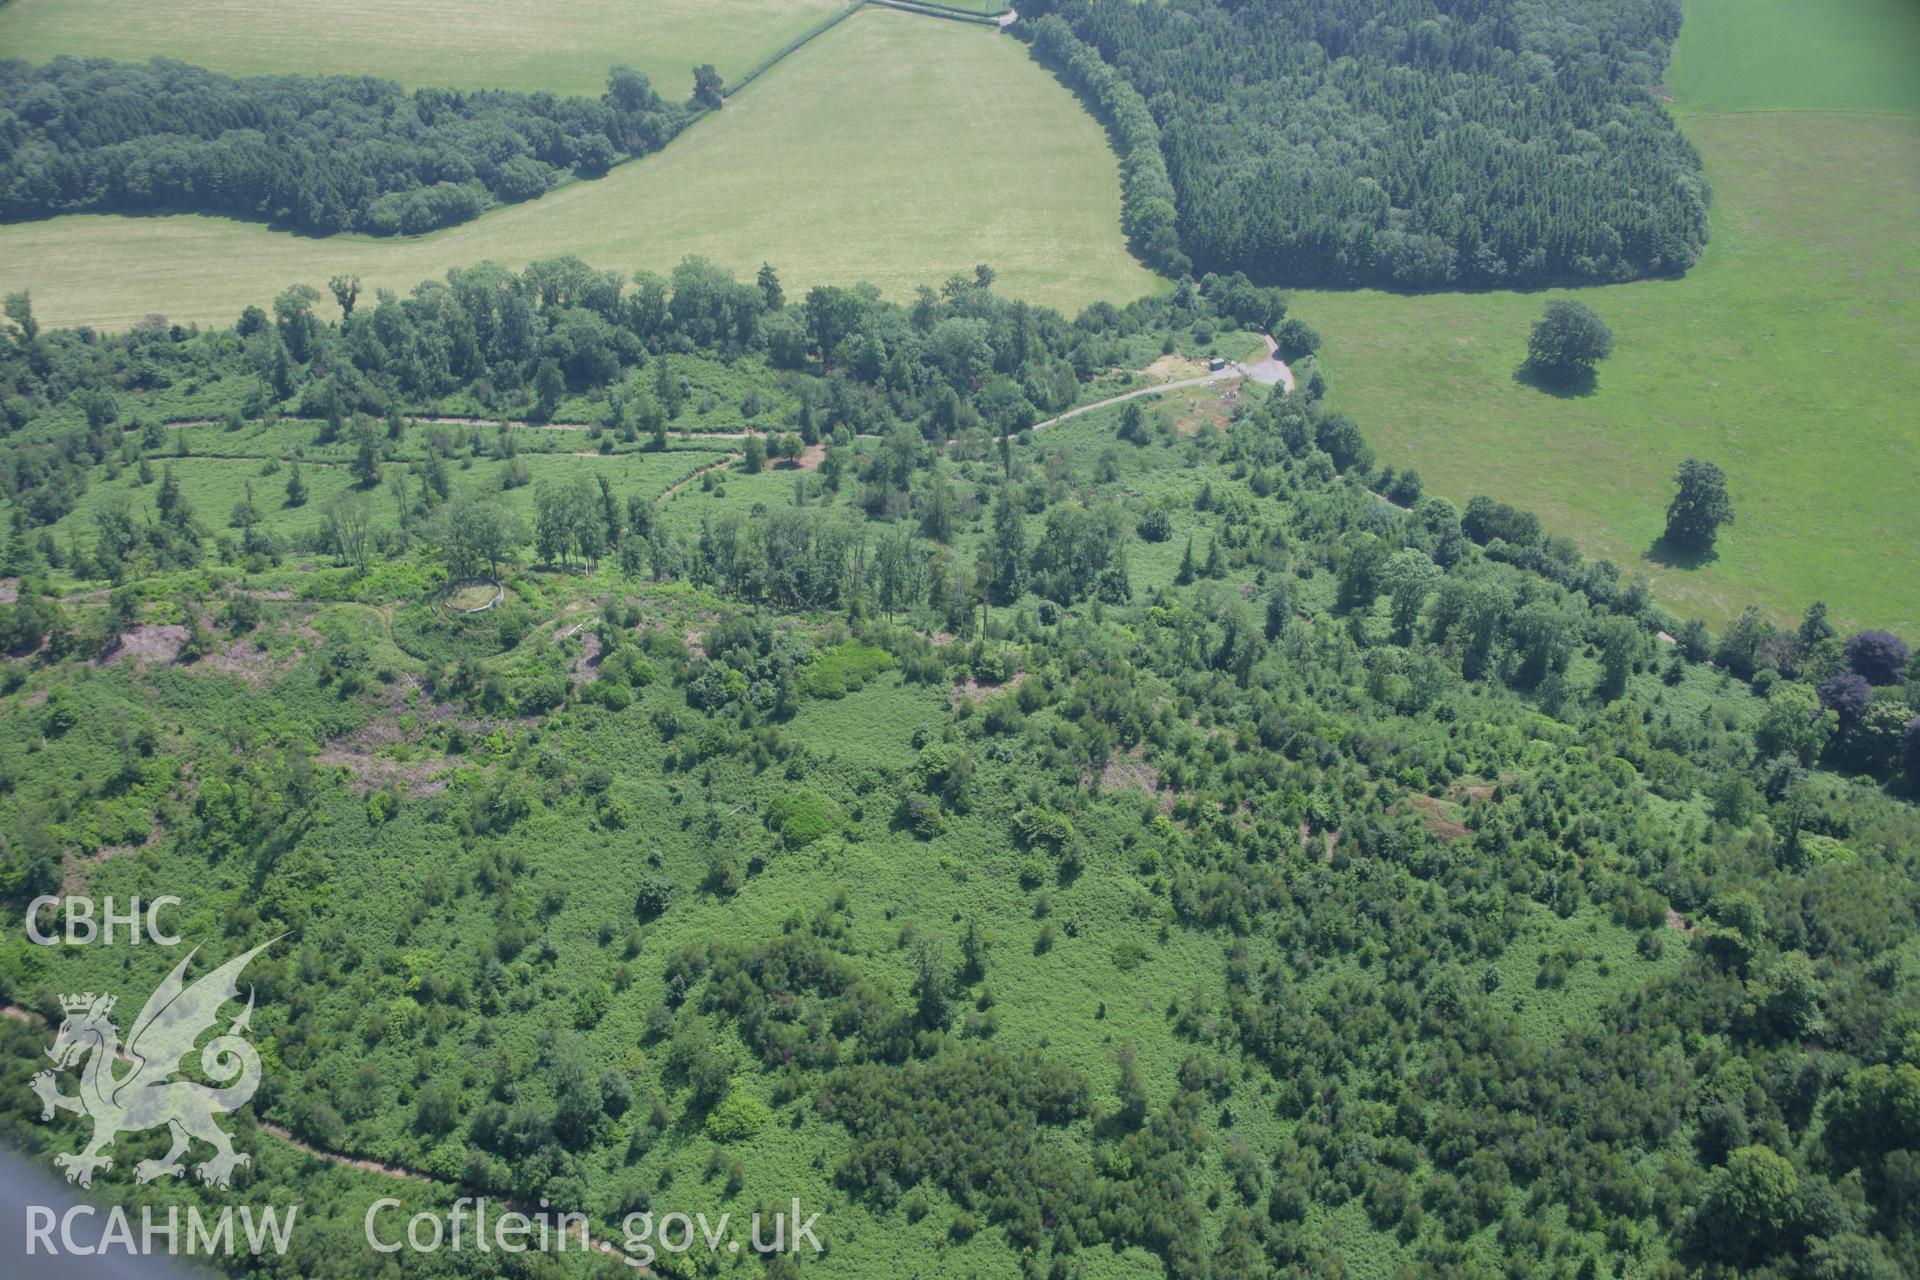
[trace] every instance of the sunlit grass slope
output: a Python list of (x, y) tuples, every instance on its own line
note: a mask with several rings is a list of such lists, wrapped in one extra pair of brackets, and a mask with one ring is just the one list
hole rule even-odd
[(868, 280), (896, 298), (985, 261), (996, 267), (1002, 291), (1068, 309), (1149, 292), (1159, 281), (1130, 255), (1121, 233), (1118, 165), (1097, 122), (1014, 40), (982, 27), (874, 10), (845, 21), (754, 84), (659, 154), (461, 226), (413, 240), (296, 237), (256, 224), (194, 216), (141, 218), (83, 215), (0, 228), (0, 287), (30, 289), (43, 322), (124, 327), (155, 311), (176, 320), (229, 321), (248, 303), (264, 303), (295, 280), (322, 286), (332, 273), (358, 273), (368, 285), (403, 290), (454, 267), (491, 259), (516, 266), (537, 258), (573, 253), (606, 268), (668, 270), (687, 254), (701, 254), (746, 274), (772, 261), (789, 287)]
[(38, 62), (60, 54), (138, 61), (164, 56), (236, 75), (279, 73), (376, 75), (415, 85), (599, 94), (609, 65), (624, 63), (642, 71), (670, 98), (689, 96), (694, 65), (711, 62), (729, 81), (842, 6), (845, 0), (315, 0), (299, 4), (264, 4), (243, 0), (14, 0), (0, 8), (0, 54)]

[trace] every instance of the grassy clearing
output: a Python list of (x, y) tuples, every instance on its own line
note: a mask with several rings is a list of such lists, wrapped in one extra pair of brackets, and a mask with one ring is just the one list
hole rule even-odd
[[(153, 519), (158, 476), (170, 465), (190, 506), (211, 532), (239, 538), (229, 522), (235, 507), (249, 494), (266, 532), (295, 543), (318, 535), (333, 501), (356, 490), (340, 446), (305, 447), (297, 460), (308, 495), (304, 504), (289, 507), (286, 492), (291, 462), (270, 461), (250, 451), (295, 438), (309, 441), (313, 424), (278, 424), (232, 435), (210, 428), (194, 430), (191, 456), (158, 458), (153, 465), (155, 483), (140, 484), (135, 468), (122, 469), (90, 486), (73, 511), (49, 529), (63, 545), (75, 535), (89, 536), (98, 512), (125, 500), (135, 520)], [(504, 505), (530, 529), (534, 518), (534, 486), (543, 479), (562, 484), (576, 475), (606, 476), (618, 494), (655, 496), (702, 466), (726, 457), (715, 447), (682, 448), (677, 441), (666, 453), (626, 451), (612, 456), (526, 453), (519, 456), (530, 483), (502, 491), (503, 462), (487, 459), (452, 467), (453, 492), (475, 495), (497, 493)], [(385, 487), (366, 492), (373, 526), (389, 530), (399, 522), (396, 500)], [(398, 468), (424, 455), (419, 449), (402, 447), (388, 468)], [(582, 432), (576, 447), (587, 450), (589, 443)]]
[[(1722, 114), (1687, 120), (1717, 190), (1713, 236), (1701, 263), (1682, 280), (1645, 282), (1579, 292), (1615, 331), (1616, 349), (1591, 396), (1556, 398), (1512, 379), (1546, 295), (1508, 293), (1407, 297), (1374, 292), (1301, 294), (1296, 306), (1325, 335), (1332, 402), (1361, 422), (1387, 462), (1417, 467), (1431, 490), (1459, 500), (1483, 491), (1533, 508), (1554, 528), (1652, 580), (1674, 607), (1719, 622), (1753, 599), (1785, 617), (1821, 596), (1847, 621), (1913, 630), (1920, 625), (1920, 580), (1882, 570), (1886, 551), (1920, 536), (1913, 405), (1920, 392), (1920, 162), (1920, 121), (1890, 116)], [(1670, 569), (1645, 557), (1662, 528), (1674, 468), (1691, 453), (1726, 468), (1740, 520), (1722, 535), (1718, 560), (1695, 570)]]
[(1683, 34), (1666, 81), (1684, 111), (1808, 109), (1920, 112), (1920, 79), (1914, 75), (1915, 58), (1920, 56), (1920, 5), (1903, 0), (1687, 0)]
[(400, 6), (369, 0), (325, 0), (301, 5), (264, 7), (233, 0), (17, 0), (0, 10), (0, 46), (10, 56), (38, 62), (60, 54), (110, 57), (131, 62), (166, 56), (231, 74), (328, 73), (376, 75), (411, 84), (600, 94), (608, 67), (623, 62), (645, 72), (669, 98), (689, 95), (693, 66), (710, 61), (729, 81), (836, 9), (844, 0), (587, 0), (417, 0)]
[(453, 266), (493, 259), (511, 265), (568, 252), (607, 266), (666, 270), (688, 254), (704, 255), (747, 276), (765, 260), (780, 268), (790, 293), (816, 282), (870, 281), (895, 298), (985, 261), (996, 267), (1003, 291), (1064, 308), (1140, 295), (1159, 283), (1128, 251), (1121, 235), (1118, 166), (1097, 122), (1015, 41), (969, 25), (872, 10), (839, 25), (656, 156), (447, 231), (406, 241), (288, 236), (256, 225), (196, 216), (141, 218), (79, 216), (0, 227), (0, 286), (31, 289), (44, 322), (123, 327), (154, 311), (178, 320), (229, 321), (246, 303), (264, 303), (289, 284), (351, 271), (373, 286), (404, 290)]
[(1635, 931), (1611, 922), (1602, 911), (1590, 907), (1565, 920), (1544, 909), (1535, 912), (1489, 970), (1498, 977), (1498, 1002), (1510, 1010), (1528, 1038), (1545, 1042), (1582, 1029), (1591, 1012), (1658, 978), (1677, 975), (1686, 953), (1684, 934), (1671, 931), (1652, 958), (1638, 951)]
[(444, 603), (449, 608), (458, 612), (468, 613), (482, 610), (492, 605), (496, 597), (496, 588), (490, 583), (476, 583), (461, 587), (448, 593)]

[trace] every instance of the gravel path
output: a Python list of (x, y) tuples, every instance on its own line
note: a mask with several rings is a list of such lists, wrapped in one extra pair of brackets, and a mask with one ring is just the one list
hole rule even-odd
[(1271, 336), (1262, 334), (1267, 350), (1265, 356), (1250, 362), (1230, 362), (1221, 369), (1193, 377), (1173, 380), (1153, 386), (1139, 389), (1080, 406), (1034, 425), (1033, 430), (1045, 428), (1089, 412), (1141, 397), (1158, 395), (1168, 391), (1208, 385), (1229, 380), (1247, 379), (1266, 385), (1281, 385), (1290, 393), (1295, 389), (1294, 375), (1288, 365), (1277, 356), (1277, 347)]

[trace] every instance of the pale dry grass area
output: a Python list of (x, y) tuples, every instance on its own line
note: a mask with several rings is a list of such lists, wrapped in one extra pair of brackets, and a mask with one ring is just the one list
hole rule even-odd
[(1072, 311), (1098, 299), (1124, 301), (1161, 287), (1161, 280), (1131, 256), (1120, 231), (1119, 166), (1097, 121), (1015, 40), (985, 28), (872, 9), (833, 28), (653, 156), (447, 230), (418, 238), (299, 237), (258, 224), (190, 215), (143, 217), (79, 215), (0, 227), (0, 289), (30, 289), (43, 324), (126, 328), (152, 312), (173, 320), (223, 324), (301, 280), (321, 289), (333, 273), (358, 274), (367, 287), (406, 291), (455, 267), (491, 260), (515, 267), (535, 259), (571, 253), (603, 268), (668, 271), (685, 256), (700, 254), (749, 278), (763, 261), (775, 264), (793, 297), (812, 284), (870, 281), (898, 300), (983, 262), (995, 267), (1002, 292)]
[(679, 100), (691, 94), (692, 67), (710, 61), (729, 82), (844, 5), (845, 0), (309, 0), (300, 4), (262, 4), (254, 0), (14, 0), (0, 8), (0, 52), (38, 63), (59, 54), (140, 61), (163, 56), (229, 74), (362, 74), (394, 79), (410, 86), (538, 90), (598, 96), (611, 65), (628, 64), (648, 75), (662, 95)]

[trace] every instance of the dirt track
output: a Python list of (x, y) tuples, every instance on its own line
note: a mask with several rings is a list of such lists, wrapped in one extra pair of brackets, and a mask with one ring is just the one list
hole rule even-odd
[(1263, 335), (1267, 350), (1265, 357), (1248, 363), (1230, 362), (1219, 370), (1192, 377), (1174, 380), (1124, 393), (1077, 407), (1034, 425), (1032, 430), (1040, 430), (1086, 413), (1138, 398), (1157, 395), (1169, 391), (1245, 378), (1266, 385), (1282, 385), (1290, 394), (1296, 384), (1290, 367), (1278, 358), (1276, 345), (1270, 336)]

